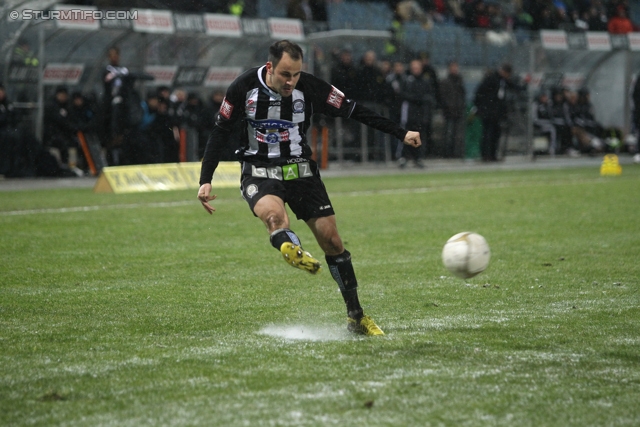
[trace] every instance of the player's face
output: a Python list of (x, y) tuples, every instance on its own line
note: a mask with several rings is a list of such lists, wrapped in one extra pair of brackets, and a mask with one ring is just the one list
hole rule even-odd
[(267, 85), (274, 91), (284, 97), (290, 97), (300, 77), (302, 65), (302, 60), (293, 60), (288, 53), (285, 52), (275, 68), (272, 62), (267, 62)]

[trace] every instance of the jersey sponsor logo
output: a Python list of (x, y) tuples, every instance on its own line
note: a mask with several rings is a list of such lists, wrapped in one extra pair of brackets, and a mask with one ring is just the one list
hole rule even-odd
[(273, 119), (264, 119), (260, 120), (250, 119), (246, 119), (252, 127), (259, 129), (273, 130), (286, 129), (291, 129), (297, 126), (296, 124), (285, 120)]
[(282, 181), (292, 180), (300, 178), (312, 177), (313, 173), (310, 165), (307, 161), (302, 163), (299, 163), (281, 166), (265, 167), (256, 167), (252, 164), (252, 170), (251, 174), (253, 177), (262, 178), (274, 179)]
[(270, 100), (269, 102), (269, 106), (272, 107), (280, 107), (282, 105), (282, 101), (280, 100)]
[(330, 105), (334, 106), (336, 108), (340, 108), (344, 99), (344, 93), (343, 93), (338, 89), (332, 85), (332, 89), (328, 97), (326, 102)]
[(255, 113), (256, 109), (255, 101), (252, 99), (248, 99), (245, 106), (246, 111), (248, 114), (252, 114)]
[(305, 104), (304, 100), (300, 99), (296, 99), (293, 103), (292, 106), (292, 110), (294, 114), (299, 114), (304, 112), (305, 110)]
[(289, 131), (263, 133), (255, 131), (255, 139), (259, 142), (270, 144), (276, 144), (282, 141), (289, 141)]
[(225, 96), (222, 104), (220, 108), (220, 114), (227, 119), (230, 119), (233, 111), (234, 106), (229, 102), (228, 101)]

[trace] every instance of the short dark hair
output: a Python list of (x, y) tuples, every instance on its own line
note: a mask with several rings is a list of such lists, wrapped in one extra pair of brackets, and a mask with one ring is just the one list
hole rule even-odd
[(281, 40), (274, 43), (270, 46), (269, 51), (268, 61), (272, 63), (274, 68), (276, 67), (285, 52), (294, 60), (303, 60), (303, 53), (302, 49), (299, 45), (288, 40)]

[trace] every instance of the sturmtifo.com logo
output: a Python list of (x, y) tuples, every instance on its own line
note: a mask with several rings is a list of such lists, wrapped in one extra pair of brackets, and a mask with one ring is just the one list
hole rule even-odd
[(35, 10), (25, 9), (20, 11), (13, 10), (8, 15), (11, 20), (55, 20), (72, 21), (95, 20), (138, 20), (138, 10), (97, 10), (77, 9), (55, 10)]

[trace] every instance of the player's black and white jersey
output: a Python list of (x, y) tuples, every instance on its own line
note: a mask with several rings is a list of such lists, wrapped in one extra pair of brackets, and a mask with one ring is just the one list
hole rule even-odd
[(243, 161), (256, 165), (272, 165), (285, 164), (293, 158), (311, 158), (311, 150), (306, 141), (306, 133), (310, 125), (311, 115), (318, 113), (334, 117), (351, 118), (379, 130), (393, 135), (402, 141), (407, 131), (392, 121), (349, 99), (337, 88), (309, 73), (301, 72), (299, 80), (291, 96), (283, 97), (269, 88), (266, 83), (266, 66), (249, 69), (238, 77), (229, 87), (216, 119), (216, 125), (210, 136), (204, 156), (200, 184), (209, 183), (234, 125), (241, 120), (246, 125), (242, 143)]

